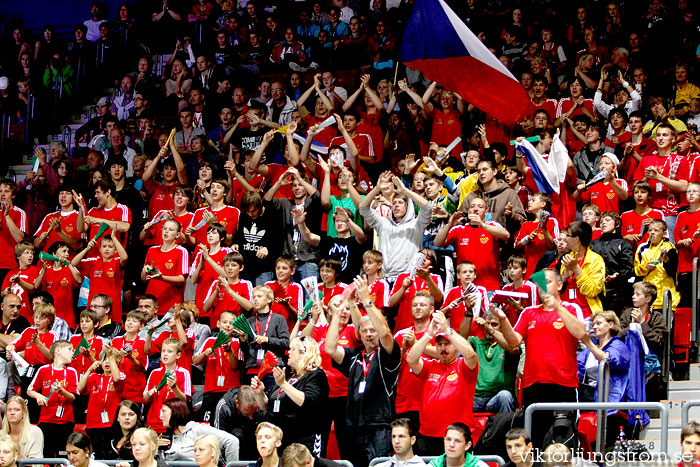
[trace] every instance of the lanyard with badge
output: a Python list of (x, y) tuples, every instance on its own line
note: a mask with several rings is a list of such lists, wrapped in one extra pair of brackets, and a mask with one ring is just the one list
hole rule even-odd
[[(273, 412), (275, 413), (279, 413), (280, 409), (280, 403), (281, 405), (280, 399), (284, 392), (284, 391), (285, 390), (280, 387), (279, 392), (277, 397), (273, 403)], [(288, 383), (293, 386), (298, 380), (298, 378), (294, 377), (289, 380)]]
[[(222, 345), (215, 350), (219, 365), (222, 373), (224, 372), (224, 363), (225, 365), (224, 356), (225, 352)], [(217, 387), (224, 387), (225, 381), (225, 376), (222, 374), (217, 377)], [(230, 345), (230, 340), (229, 343)]]
[(362, 394), (365, 392), (366, 384), (366, 380), (370, 365), (377, 351), (371, 353), (368, 358), (368, 362), (365, 361), (365, 350), (363, 350), (361, 356), (361, 362), (363, 373), (363, 380), (359, 384), (358, 389), (358, 393)]
[[(48, 400), (53, 393), (58, 393), (59, 389), (58, 382), (60, 381), (65, 382), (67, 378), (67, 371), (64, 367), (62, 379), (58, 380), (53, 378), (55, 370), (52, 367), (52, 379), (54, 379), (52, 386), (52, 388), (47, 397), (47, 406), (48, 404)], [(60, 402), (57, 408), (56, 413), (56, 417), (60, 418), (63, 416), (64, 412), (63, 402)]]
[[(101, 379), (100, 390), (104, 393), (103, 410), (101, 413), (101, 422), (107, 424), (105, 423), (109, 423), (109, 415), (107, 411), (107, 402), (109, 395), (109, 381), (111, 376), (107, 375), (103, 375)], [(107, 387), (105, 389), (105, 382), (107, 383)]]
[[(259, 322), (256, 317), (255, 326), (256, 324), (256, 334), (262, 336), (266, 336), (267, 331), (271, 318), (272, 312), (269, 312), (267, 320), (264, 329), (261, 330), (262, 321)], [(258, 348), (257, 355), (256, 359), (260, 361), (264, 359), (265, 353), (264, 349)]]

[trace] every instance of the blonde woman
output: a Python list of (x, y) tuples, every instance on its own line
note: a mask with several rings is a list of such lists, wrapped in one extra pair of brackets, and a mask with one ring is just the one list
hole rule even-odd
[(26, 403), (23, 398), (17, 396), (13, 396), (7, 401), (5, 415), (0, 432), (0, 436), (8, 436), (19, 445), (19, 449), (21, 457), (26, 458), (43, 458), (44, 439), (43, 432), (36, 426), (30, 423), (28, 411)]
[(327, 439), (328, 429), (324, 418), (317, 415), (327, 413), (329, 389), (327, 376), (321, 367), (321, 357), (318, 343), (310, 337), (303, 336), (292, 339), (290, 343), (288, 366), (292, 370), (288, 380), (284, 370), (279, 367), (273, 368), (273, 375), (276, 383), (269, 394), (265, 394), (263, 385), (255, 376), (251, 382), (260, 408), (267, 411), (271, 416), (271, 422), (280, 427), (285, 434), (283, 447), (294, 442), (306, 445), (318, 457), (323, 451), (322, 439)]
[(20, 454), (20, 448), (18, 443), (10, 438), (6, 437), (0, 438), (0, 467), (17, 467), (19, 461), (22, 456)]
[(194, 443), (194, 456), (196, 464), (200, 467), (217, 467), (219, 461), (221, 445), (217, 437), (210, 434), (206, 434), (198, 436)]
[[(132, 453), (137, 464), (135, 467), (157, 467), (157, 463), (155, 456), (158, 451), (159, 438), (157, 433), (150, 428), (143, 427), (135, 430), (131, 437)], [(115, 467), (132, 467), (132, 463), (128, 462), (120, 462)]]

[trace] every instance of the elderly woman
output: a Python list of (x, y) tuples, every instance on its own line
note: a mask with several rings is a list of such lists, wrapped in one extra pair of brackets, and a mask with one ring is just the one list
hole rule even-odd
[(285, 434), (283, 447), (295, 442), (306, 445), (316, 456), (322, 456), (326, 450), (323, 440), (327, 439), (328, 426), (326, 419), (329, 391), (328, 379), (321, 366), (321, 357), (318, 343), (310, 337), (303, 336), (292, 339), (290, 343), (288, 366), (292, 370), (289, 380), (281, 367), (272, 368), (275, 384), (269, 393), (265, 394), (263, 385), (255, 376), (251, 384), (256, 393), (256, 398), (261, 409), (268, 411), (272, 423), (280, 427)]
[(43, 452), (44, 438), (42, 430), (30, 423), (28, 411), (25, 400), (19, 396), (11, 396), (6, 403), (5, 415), (0, 432), (0, 436), (8, 436), (14, 441), (18, 443), (21, 457), (28, 458), (43, 458)]
[(164, 403), (161, 409), (161, 418), (164, 425), (172, 435), (170, 446), (164, 453), (165, 461), (192, 461), (196, 460), (195, 440), (204, 435), (211, 435), (217, 438), (224, 451), (226, 463), (239, 460), (239, 440), (234, 436), (221, 430), (191, 420), (191, 416), (186, 402), (178, 399), (170, 399)]

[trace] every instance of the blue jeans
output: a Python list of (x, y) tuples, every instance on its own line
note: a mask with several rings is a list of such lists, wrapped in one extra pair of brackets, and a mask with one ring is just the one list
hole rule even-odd
[(254, 282), (254, 286), (265, 285), (265, 283), (271, 281), (275, 279), (274, 274), (272, 271), (267, 271), (269, 272), (264, 272), (255, 278)]
[(512, 394), (506, 390), (502, 390), (492, 397), (474, 397), (473, 412), (482, 412), (501, 413), (514, 412), (514, 399)]
[(299, 263), (297, 264), (296, 269), (294, 276), (294, 281), (301, 284), (301, 280), (305, 278), (314, 276), (318, 278), (319, 276), (319, 268), (317, 263), (310, 261), (309, 262)]
[(674, 232), (677, 219), (678, 215), (669, 216), (671, 215), (667, 216), (664, 216), (664, 220), (666, 223), (668, 228), (667, 235), (668, 238), (670, 242), (675, 243), (674, 236)]

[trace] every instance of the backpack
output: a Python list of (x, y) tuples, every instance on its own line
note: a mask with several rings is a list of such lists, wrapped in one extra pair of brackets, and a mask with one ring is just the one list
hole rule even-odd
[(545, 436), (543, 446), (544, 447), (554, 443), (561, 443), (573, 450), (578, 450), (579, 446), (579, 438), (577, 428), (576, 416), (577, 411), (566, 411), (562, 412), (555, 412), (555, 420), (551, 427)]
[(509, 459), (504, 440), (507, 432), (513, 428), (524, 428), (524, 411), (518, 410), (514, 412), (496, 414), (488, 418), (482, 434), (475, 444), (472, 452), (476, 455), (491, 455), (495, 454), (500, 456), (504, 459)]

